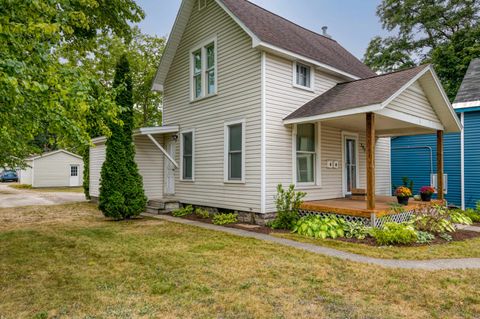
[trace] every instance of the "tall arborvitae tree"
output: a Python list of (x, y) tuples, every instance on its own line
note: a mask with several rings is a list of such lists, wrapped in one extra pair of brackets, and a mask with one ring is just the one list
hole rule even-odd
[(134, 160), (135, 152), (132, 139), (133, 119), (132, 84), (128, 61), (126, 56), (122, 56), (117, 64), (113, 87), (117, 89), (116, 103), (121, 107), (120, 122), (114, 121), (110, 123), (111, 136), (107, 139), (106, 146), (106, 156), (105, 161), (102, 166), (100, 186), (99, 207), (106, 217), (110, 217), (116, 219), (123, 219), (138, 215), (145, 210), (147, 200), (143, 190), (143, 183), (136, 164)]
[(122, 55), (117, 66), (115, 78), (113, 83), (114, 87), (123, 85), (123, 89), (117, 94), (117, 104), (123, 109), (120, 118), (123, 123), (124, 142), (126, 167), (128, 171), (124, 185), (125, 189), (124, 194), (127, 213), (127, 217), (139, 215), (140, 213), (145, 211), (147, 199), (144, 193), (142, 176), (139, 173), (137, 165), (135, 161), (135, 149), (132, 136), (133, 130), (135, 126), (134, 113), (133, 90), (131, 73), (129, 63), (126, 55)]

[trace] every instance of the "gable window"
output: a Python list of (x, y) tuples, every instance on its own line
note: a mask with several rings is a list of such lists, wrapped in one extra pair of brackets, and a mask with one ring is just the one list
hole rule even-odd
[(193, 130), (189, 131), (181, 132), (181, 166), (182, 180), (189, 181), (194, 181), (194, 134)]
[(198, 9), (199, 11), (205, 8), (207, 4), (207, 0), (198, 0)]
[(216, 94), (217, 88), (217, 54), (216, 41), (214, 38), (213, 40), (207, 41), (205, 43), (191, 51), (191, 78), (192, 100), (198, 99)]
[(245, 124), (243, 120), (239, 122), (231, 122), (225, 124), (225, 170), (226, 168), (225, 177), (225, 181), (242, 182), (244, 181), (244, 135), (244, 128)]
[(316, 151), (316, 140), (315, 133), (316, 131), (315, 124), (308, 123), (306, 124), (301, 124), (297, 125), (296, 134), (296, 183), (302, 183), (311, 184), (315, 183)]
[(294, 62), (293, 67), (294, 65), (294, 86), (302, 88), (310, 89), (311, 90), (313, 89), (314, 73), (311, 67), (307, 65), (298, 62)]

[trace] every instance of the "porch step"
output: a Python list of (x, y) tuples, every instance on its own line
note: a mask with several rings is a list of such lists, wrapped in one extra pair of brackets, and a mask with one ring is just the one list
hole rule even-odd
[(146, 212), (148, 213), (159, 214), (163, 214), (168, 213), (179, 208), (180, 208), (180, 203), (177, 201), (173, 199), (153, 199), (148, 201)]

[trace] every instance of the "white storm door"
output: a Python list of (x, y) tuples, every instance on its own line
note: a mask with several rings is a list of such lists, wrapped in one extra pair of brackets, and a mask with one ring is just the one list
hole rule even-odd
[(358, 188), (358, 141), (357, 137), (351, 136), (345, 136), (343, 145), (344, 149), (343, 151), (344, 157), (344, 174), (343, 172), (344, 180), (344, 194), (351, 194), (353, 189)]
[[(174, 165), (168, 158), (164, 157), (165, 179), (165, 194), (167, 195), (171, 195), (175, 194), (175, 167)], [(176, 144), (175, 141), (169, 141), (167, 145), (167, 149), (166, 150), (170, 157), (174, 159), (175, 159)]]
[(79, 165), (71, 165), (70, 168), (70, 173), (69, 186), (80, 186), (79, 183), (80, 183), (79, 172)]

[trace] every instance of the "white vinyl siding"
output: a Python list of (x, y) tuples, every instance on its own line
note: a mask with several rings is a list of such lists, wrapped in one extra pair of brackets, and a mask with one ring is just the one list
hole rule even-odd
[(396, 111), (412, 116), (416, 117), (433, 122), (437, 124), (441, 124), (440, 120), (438, 119), (437, 115), (428, 100), (421, 86), (417, 81), (415, 83), (394, 99), (391, 103), (387, 105), (386, 109), (390, 109)]
[[(153, 143), (147, 136), (136, 136), (134, 139), (135, 149), (136, 153), (135, 158), (139, 171), (142, 176), (144, 189), (146, 196), (150, 199), (161, 199), (163, 196), (163, 167), (164, 155)], [(106, 152), (106, 148), (105, 143), (100, 143), (90, 149), (90, 196), (99, 197), (99, 193), (101, 170), (102, 165), (105, 160)], [(163, 145), (163, 137), (154, 136), (159, 143)]]
[[(209, 0), (206, 8), (200, 11), (193, 10), (164, 84), (164, 124), (179, 124), (181, 128), (195, 128), (195, 183), (176, 182), (175, 198), (184, 203), (245, 211), (260, 212), (260, 182), (261, 100), (261, 53), (253, 49), (251, 39), (215, 1)], [(217, 88), (216, 95), (203, 99), (192, 101), (189, 92), (189, 58), (191, 49), (211, 39), (214, 35), (217, 40)], [(238, 119), (245, 119), (244, 183), (225, 183), (224, 164), (224, 123)], [(180, 143), (177, 143), (176, 161), (180, 161)], [(175, 170), (176, 181), (180, 180), (180, 170)]]
[[(294, 166), (292, 152), (293, 147), (292, 134), (292, 125), (283, 125), (282, 121), (286, 116), (306, 103), (334, 86), (338, 82), (345, 81), (316, 70), (313, 91), (299, 90), (292, 86), (293, 77), (292, 62), (282, 58), (267, 54), (266, 69), (266, 104), (267, 110), (266, 147), (266, 212), (275, 212), (274, 198), (277, 184), (290, 185), (294, 180)], [(306, 200), (338, 198), (343, 197), (342, 173), (343, 169), (342, 156), (342, 130), (323, 124), (320, 126), (320, 161), (321, 185), (297, 186), (308, 194)], [(365, 188), (366, 183), (365, 150), (360, 146), (365, 144), (365, 132), (359, 132), (358, 151), (359, 187)], [(390, 180), (390, 170), (383, 168), (380, 177), (377, 173), (377, 184), (386, 185)], [(338, 162), (338, 168), (327, 168), (327, 161)], [(384, 151), (389, 153), (389, 145), (384, 145)]]
[(376, 195), (391, 196), (392, 194), (391, 179), (386, 177), (390, 177), (391, 171), (391, 140), (388, 136), (388, 138), (378, 138), (376, 142), (375, 151), (375, 161), (376, 183)]

